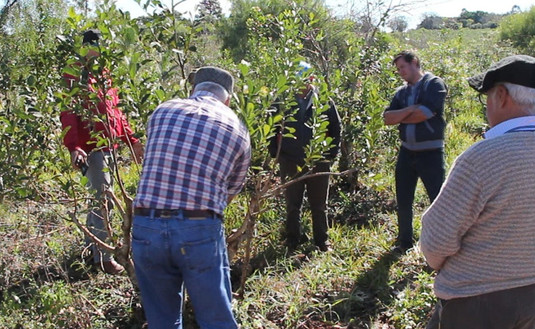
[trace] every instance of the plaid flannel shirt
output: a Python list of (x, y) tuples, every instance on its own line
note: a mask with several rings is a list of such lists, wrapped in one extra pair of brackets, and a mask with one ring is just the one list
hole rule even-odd
[(161, 104), (150, 117), (147, 129), (148, 137), (142, 174), (134, 206), (142, 208), (165, 209), (208, 210), (221, 214), (226, 206), (228, 197), (239, 193), (243, 185), (251, 159), (250, 137), (247, 129), (232, 110), (214, 98), (212, 94), (203, 91), (195, 93), (188, 99), (174, 99)]

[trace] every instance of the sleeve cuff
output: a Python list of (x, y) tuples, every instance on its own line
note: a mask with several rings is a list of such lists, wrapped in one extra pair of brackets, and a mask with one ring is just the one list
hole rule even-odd
[(428, 107), (421, 105), (418, 106), (418, 107), (424, 114), (427, 118), (428, 119), (434, 116), (435, 114), (435, 113), (431, 111)]
[(436, 270), (438, 270), (442, 267), (445, 260), (446, 259), (435, 255), (426, 248), (425, 244), (424, 242), (423, 244), (421, 239), (419, 242), (419, 247), (421, 252), (424, 256), (429, 266)]

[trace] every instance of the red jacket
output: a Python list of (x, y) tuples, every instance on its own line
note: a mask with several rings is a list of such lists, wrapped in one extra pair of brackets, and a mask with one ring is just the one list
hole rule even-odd
[[(98, 81), (93, 75), (89, 75), (88, 80), (88, 86), (89, 92), (97, 94), (97, 98), (92, 100), (88, 96), (83, 102), (83, 108), (90, 110), (95, 114), (104, 114), (108, 122), (97, 120), (84, 120), (72, 110), (61, 111), (60, 118), (63, 129), (70, 128), (64, 137), (64, 144), (72, 153), (77, 147), (89, 154), (97, 145), (97, 139), (91, 136), (92, 132), (97, 132), (104, 137), (119, 138), (124, 142), (134, 144), (140, 141), (133, 136), (133, 132), (123, 112), (118, 108), (119, 100), (118, 92), (116, 88), (111, 87), (112, 80), (108, 77), (108, 71), (103, 72), (106, 88), (102, 89), (98, 89)], [(70, 89), (74, 83), (80, 79), (77, 77), (66, 73), (62, 76)], [(119, 146), (114, 143), (113, 148)]]

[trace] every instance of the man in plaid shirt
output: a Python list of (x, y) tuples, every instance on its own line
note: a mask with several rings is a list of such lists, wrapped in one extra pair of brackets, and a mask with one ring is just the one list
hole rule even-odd
[(231, 309), (231, 290), (228, 259), (222, 220), (224, 208), (242, 188), (250, 162), (250, 140), (248, 130), (228, 106), (232, 94), (233, 78), (227, 71), (214, 67), (202, 67), (195, 73), (194, 88), (190, 98), (169, 100), (159, 106), (148, 121), (148, 136), (143, 171), (134, 204), (133, 245), (133, 256), (147, 320), (150, 328), (182, 328), (183, 288), (187, 288), (198, 323), (202, 328), (238, 328)]

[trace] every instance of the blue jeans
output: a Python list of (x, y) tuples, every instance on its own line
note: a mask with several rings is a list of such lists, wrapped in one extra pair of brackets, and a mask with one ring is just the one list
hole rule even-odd
[(132, 243), (133, 258), (146, 318), (151, 329), (182, 328), (182, 314), (184, 295), (184, 288), (186, 288), (199, 326), (204, 329), (217, 329), (238, 328), (232, 312), (230, 271), (222, 221), (218, 218), (188, 219), (181, 214), (174, 217), (166, 218), (136, 215), (133, 222)]
[(440, 191), (445, 175), (444, 154), (442, 149), (423, 151), (411, 151), (401, 146), (399, 153), (397, 162), (395, 175), (396, 181), (396, 192), (398, 219), (398, 242), (402, 247), (409, 248), (413, 245), (413, 203), (418, 177), (422, 180), (431, 204)]

